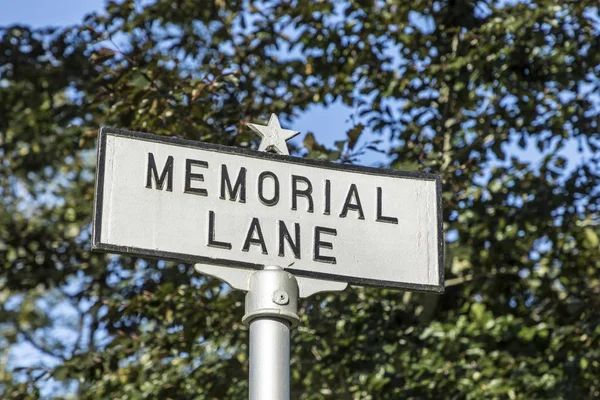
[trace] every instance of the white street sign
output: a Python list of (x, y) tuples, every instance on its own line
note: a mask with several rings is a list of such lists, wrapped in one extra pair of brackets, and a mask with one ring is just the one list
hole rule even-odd
[(438, 175), (403, 172), (307, 160), (288, 156), (208, 144), (110, 128), (100, 130), (93, 238), (93, 249), (142, 256), (232, 267), (236, 269), (261, 269), (265, 265), (278, 265), (297, 276), (323, 279), (363, 285), (371, 285), (437, 292), (443, 291), (443, 239), (441, 215), (441, 184)]

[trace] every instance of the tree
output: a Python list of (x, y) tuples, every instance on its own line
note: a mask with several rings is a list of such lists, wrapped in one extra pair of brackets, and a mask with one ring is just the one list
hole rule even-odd
[[(35, 30), (20, 25), (0, 29), (0, 193), (0, 276), (1, 288), (0, 342), (4, 348), (0, 388), (3, 399), (21, 399), (71, 395), (75, 398), (240, 399), (247, 393), (247, 330), (240, 324), (243, 295), (195, 273), (191, 265), (90, 253), (90, 238), (97, 127), (107, 125), (229, 145), (251, 147), (257, 144), (245, 123), (267, 119), (271, 111), (288, 117), (289, 122), (312, 105), (341, 102), (355, 109), (347, 140), (327, 149), (310, 133), (296, 155), (352, 163), (368, 148), (386, 151), (386, 168), (435, 172), (443, 177), (447, 290), (443, 296), (354, 287), (342, 293), (315, 296), (301, 303), (302, 327), (293, 333), (292, 396), (299, 399), (496, 398), (526, 399), (597, 398), (600, 394), (600, 321), (598, 127), (599, 22), (596, 2), (539, 0), (507, 2), (459, 0), (421, 1), (224, 1), (160, 0), (144, 5), (129, 0), (107, 3), (105, 12), (87, 16), (80, 25), (62, 29)], [(43, 361), (16, 371), (6, 359), (25, 343), (46, 355)], [(516, 156), (517, 149), (539, 148), (539, 159), (530, 162)], [(564, 150), (575, 143), (586, 163), (565, 155)], [(366, 131), (382, 139), (370, 144), (361, 136)]]

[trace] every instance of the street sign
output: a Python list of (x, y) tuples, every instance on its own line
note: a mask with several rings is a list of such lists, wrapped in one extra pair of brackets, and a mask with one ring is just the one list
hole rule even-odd
[[(441, 214), (441, 183), (438, 175), (413, 173), (324, 162), (216, 145), (105, 127), (100, 130), (92, 249), (110, 252), (232, 267), (236, 269), (262, 269), (264, 265), (279, 265), (295, 276), (433, 292), (443, 292), (443, 238)], [(273, 150), (279, 145), (269, 126), (260, 128), (264, 139), (271, 137)], [(287, 130), (289, 138), (295, 133)]]

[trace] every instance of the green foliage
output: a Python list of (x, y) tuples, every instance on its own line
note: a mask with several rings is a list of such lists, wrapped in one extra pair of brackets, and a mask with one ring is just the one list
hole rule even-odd
[[(292, 397), (296, 399), (451, 399), (588, 399), (600, 397), (600, 281), (598, 141), (600, 36), (596, 2), (536, 0), (525, 2), (450, 1), (271, 1), (267, 2), (159, 0), (143, 6), (131, 0), (107, 3), (106, 10), (71, 28), (34, 30), (20, 25), (0, 28), (0, 250), (0, 394), (5, 399), (65, 398), (94, 399), (241, 399), (247, 391), (247, 329), (240, 324), (244, 296), (195, 273), (190, 265), (90, 253), (90, 241), (97, 127), (107, 125), (247, 148), (257, 145), (245, 123), (266, 119), (272, 111), (293, 118), (313, 105), (342, 102), (356, 110), (346, 139), (331, 149), (317, 142), (320, 132), (308, 135), (297, 155), (352, 163), (367, 149), (386, 149), (389, 168), (435, 172), (443, 176), (447, 289), (442, 296), (357, 287), (335, 295), (318, 295), (301, 302), (302, 325), (292, 336)], [(534, 163), (515, 157), (518, 148), (538, 148), (542, 155)], [(46, 357), (23, 365), (24, 342)], [(579, 156), (565, 157), (565, 149), (575, 143), (581, 148)], [(379, 136), (378, 143), (366, 143), (364, 131)], [(51, 377), (60, 387), (49, 391)]]

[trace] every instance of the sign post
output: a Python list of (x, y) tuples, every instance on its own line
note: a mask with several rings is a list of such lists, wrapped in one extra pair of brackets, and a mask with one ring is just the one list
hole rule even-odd
[(289, 400), (290, 330), (298, 326), (297, 299), (319, 292), (343, 290), (349, 283), (439, 293), (444, 290), (440, 176), (431, 174), (402, 172), (308, 160), (290, 157), (285, 141), (299, 132), (282, 129), (276, 116), (272, 115), (267, 126), (248, 124), (261, 138), (260, 152), (109, 128), (100, 129), (92, 246), (96, 250), (194, 263), (197, 271), (223, 280), (235, 289), (247, 291), (245, 313), (242, 321), (250, 330), (250, 400)]
[(298, 285), (293, 275), (276, 266), (266, 266), (264, 270), (255, 272), (252, 276), (249, 283), (249, 290), (246, 296), (246, 313), (241, 321), (249, 327), (250, 338), (249, 349), (249, 400), (289, 400), (290, 392), (290, 330), (296, 327), (300, 321), (297, 314), (298, 290)]

